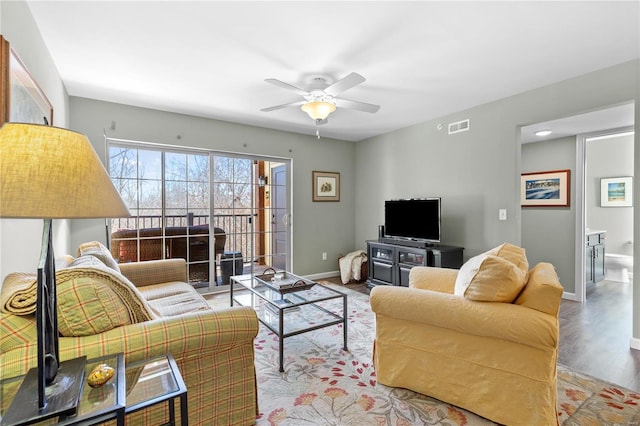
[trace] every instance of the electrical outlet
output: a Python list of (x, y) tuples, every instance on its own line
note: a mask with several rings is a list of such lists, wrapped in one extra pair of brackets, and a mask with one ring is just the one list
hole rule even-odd
[(325, 261), (327, 260), (327, 254), (328, 253), (324, 252), (322, 254), (322, 260)]
[(499, 209), (499, 220), (502, 221), (506, 221), (507, 219), (507, 210), (505, 209)]

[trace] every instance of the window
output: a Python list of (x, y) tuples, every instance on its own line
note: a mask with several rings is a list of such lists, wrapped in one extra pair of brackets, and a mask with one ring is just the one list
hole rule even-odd
[(290, 169), (288, 161), (198, 150), (181, 150), (108, 140), (109, 170), (113, 182), (132, 214), (130, 218), (110, 219), (111, 253), (120, 263), (182, 257), (187, 263), (190, 283), (199, 288), (212, 288), (229, 284), (229, 276), (270, 268), (285, 269), (290, 265), (290, 233), (288, 201), (289, 194), (287, 173)]
[(193, 283), (209, 283), (209, 155), (138, 148), (111, 144), (109, 148), (109, 169), (111, 178), (130, 210), (131, 218), (111, 219), (111, 252), (119, 262), (130, 262), (171, 258), (182, 258), (186, 260), (189, 272), (189, 281)]

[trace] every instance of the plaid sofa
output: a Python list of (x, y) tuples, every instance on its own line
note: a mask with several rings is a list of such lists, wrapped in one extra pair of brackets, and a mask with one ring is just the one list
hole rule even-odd
[[(189, 422), (193, 425), (240, 425), (255, 424), (257, 410), (256, 383), (253, 342), (258, 330), (258, 322), (255, 313), (251, 308), (237, 307), (215, 310), (186, 282), (186, 265), (184, 259), (169, 259), (120, 265), (120, 272), (131, 282), (154, 311), (154, 319), (115, 327), (103, 332), (81, 336), (59, 337), (61, 361), (84, 355), (89, 359), (121, 352), (125, 353), (125, 364), (170, 352), (175, 359), (187, 386)], [(22, 375), (37, 364), (35, 319), (33, 315), (20, 316), (1, 312), (0, 317), (0, 380)], [(168, 421), (168, 410), (166, 404), (160, 404), (127, 416), (127, 425), (159, 425)], [(61, 287), (59, 283), (58, 288), (59, 299), (58, 314), (60, 319)], [(6, 404), (6, 398), (2, 398), (1, 404)], [(106, 316), (115, 316), (108, 311)]]

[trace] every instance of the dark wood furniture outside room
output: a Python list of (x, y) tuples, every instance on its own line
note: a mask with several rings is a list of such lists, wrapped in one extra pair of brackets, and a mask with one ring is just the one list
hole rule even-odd
[[(162, 228), (125, 229), (114, 231), (111, 235), (111, 252), (114, 258), (120, 263), (154, 260), (166, 258), (182, 258), (190, 262), (196, 262), (203, 261), (202, 265), (208, 270), (209, 252), (209, 224), (205, 225), (197, 225), (186, 227), (170, 227), (164, 228), (164, 238)], [(226, 232), (222, 229), (215, 226), (214, 231), (215, 244), (214, 242), (215, 251), (212, 259), (215, 263), (219, 254), (223, 254), (226, 241)], [(214, 268), (214, 282), (217, 282), (217, 268)], [(138, 259), (138, 238), (140, 242), (140, 255)]]

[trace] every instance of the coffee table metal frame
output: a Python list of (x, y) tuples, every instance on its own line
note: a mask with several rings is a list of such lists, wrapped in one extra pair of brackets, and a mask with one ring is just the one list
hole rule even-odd
[[(250, 306), (255, 309), (260, 322), (279, 337), (279, 371), (284, 372), (283, 356), (284, 352), (284, 339), (293, 336), (338, 324), (342, 324), (343, 330), (343, 349), (347, 352), (347, 295), (324, 285), (317, 284), (307, 290), (293, 291), (283, 294), (264, 284), (250, 274), (231, 276), (232, 284), (230, 290), (230, 305)], [(323, 302), (342, 298), (342, 316), (327, 308)], [(241, 289), (234, 289), (234, 284), (240, 285)]]

